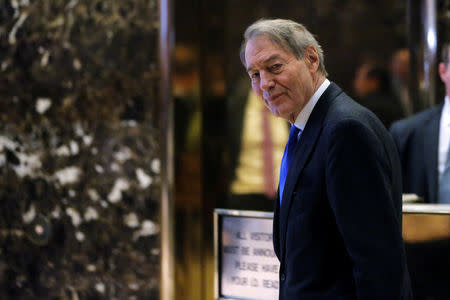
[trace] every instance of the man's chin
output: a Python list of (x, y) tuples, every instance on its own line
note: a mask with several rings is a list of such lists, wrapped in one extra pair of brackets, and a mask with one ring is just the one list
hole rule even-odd
[(277, 117), (280, 117), (280, 113), (278, 109), (276, 108), (278, 107), (269, 107), (270, 110), (273, 115)]
[(287, 114), (279, 110), (275, 109), (271, 109), (272, 114), (276, 117), (281, 118), (290, 122), (289, 115), (290, 114)]

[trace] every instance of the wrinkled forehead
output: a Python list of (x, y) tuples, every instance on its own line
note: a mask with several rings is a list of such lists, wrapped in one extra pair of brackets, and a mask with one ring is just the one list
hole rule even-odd
[(277, 58), (291, 56), (292, 54), (288, 52), (283, 48), (266, 37), (261, 37), (250, 40), (247, 44), (245, 50), (245, 57), (247, 71), (252, 68), (256, 65), (263, 65)]
[(241, 51), (240, 56), (241, 56), (241, 60), (246, 66), (246, 56), (248, 45), (259, 39), (265, 40), (275, 47), (285, 52), (293, 55), (297, 57), (296, 53), (293, 52), (293, 51), (288, 45), (287, 41), (285, 41), (275, 36), (271, 36), (270, 34), (264, 33), (255, 33), (245, 37), (247, 38), (245, 42), (241, 47)]
[(280, 43), (270, 38), (270, 36), (264, 35), (260, 35), (252, 37), (248, 40), (245, 46), (244, 53), (245, 59), (249, 55), (262, 52), (266, 54), (276, 52), (280, 54), (289, 55), (295, 55), (289, 48), (285, 47)]
[(265, 39), (280, 48), (287, 52), (294, 54), (292, 50), (289, 46), (287, 41), (278, 36), (272, 36), (271, 34), (265, 33), (256, 33), (254, 34), (248, 38), (247, 45), (250, 41), (258, 39)]

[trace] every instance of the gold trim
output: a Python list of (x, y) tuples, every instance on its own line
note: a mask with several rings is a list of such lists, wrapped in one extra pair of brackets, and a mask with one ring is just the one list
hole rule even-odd
[(173, 125), (174, 121), (173, 110), (173, 101), (171, 96), (170, 87), (171, 55), (173, 47), (173, 29), (172, 6), (171, 0), (159, 0), (159, 18), (160, 23), (159, 36), (159, 58), (161, 74), (160, 83), (160, 118), (159, 122), (161, 137), (161, 216), (161, 241), (160, 300), (173, 300), (175, 296), (175, 288), (174, 225), (174, 205), (173, 201), (174, 189), (174, 148)]
[(446, 215), (450, 215), (450, 204), (403, 204), (403, 213), (406, 214), (431, 214)]
[(218, 260), (219, 248), (218, 250), (219, 244), (219, 233), (218, 235), (219, 227), (219, 213), (217, 209), (214, 212), (214, 299), (219, 299), (219, 279), (218, 269), (219, 267)]

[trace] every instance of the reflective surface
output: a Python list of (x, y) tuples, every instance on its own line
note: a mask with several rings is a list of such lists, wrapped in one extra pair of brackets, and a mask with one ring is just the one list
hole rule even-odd
[[(407, 9), (414, 4), (418, 13), (411, 19), (416, 26), (421, 26), (418, 1), (391, 1), (329, 0), (309, 1), (235, 0), (217, 1), (195, 0), (175, 0), (175, 32), (174, 73), (172, 78), (175, 101), (175, 153), (176, 259), (176, 299), (209, 299), (213, 298), (212, 281), (213, 275), (212, 254), (212, 212), (215, 207), (272, 211), (272, 200), (252, 194), (237, 200), (231, 197), (231, 188), (236, 172), (236, 162), (241, 150), (238, 146), (242, 136), (243, 112), (247, 99), (250, 83), (238, 55), (243, 32), (248, 25), (262, 17), (273, 17), (290, 18), (304, 24), (315, 34), (322, 45), (325, 53), (325, 63), (330, 79), (338, 84), (351, 96), (355, 96), (353, 81), (360, 66), (368, 62), (381, 64), (384, 71), (391, 72), (392, 59), (397, 50), (403, 54), (413, 44), (409, 42), (411, 32), (421, 32), (422, 28), (413, 28), (408, 24)], [(402, 75), (400, 88), (408, 88), (408, 81), (419, 82), (419, 64), (423, 64), (423, 60), (418, 60), (421, 42), (419, 37), (414, 49), (417, 53), (411, 60), (411, 69), (400, 62), (397, 72)], [(438, 48), (448, 19), (448, 1), (438, 0), (437, 28)], [(401, 113), (395, 115), (397, 119), (424, 108), (425, 104), (410, 96), (405, 106), (401, 108)], [(419, 86), (413, 95), (419, 95)], [(381, 109), (379, 116), (387, 113)]]
[(403, 235), (406, 248), (409, 272), (410, 272), (413, 290), (416, 299), (450, 299), (450, 287), (448, 284), (450, 281), (450, 208), (448, 205), (422, 205), (422, 214), (417, 206), (405, 207), (404, 211), (409, 211), (403, 215)]
[(233, 298), (233, 297), (246, 298), (265, 299), (269, 300), (277, 298), (279, 282), (278, 283), (279, 262), (274, 253), (272, 239), (272, 219), (266, 219), (239, 217), (241, 218), (223, 216), (221, 222), (221, 232), (220, 285), (219, 296)]

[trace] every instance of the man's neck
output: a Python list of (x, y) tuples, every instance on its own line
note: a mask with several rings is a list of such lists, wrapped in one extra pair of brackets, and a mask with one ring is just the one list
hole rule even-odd
[(327, 78), (322, 74), (320, 73), (319, 72), (316, 80), (314, 80), (314, 91), (313, 95), (316, 92), (325, 80)]
[(303, 130), (304, 129), (309, 118), (315, 106), (320, 98), (328, 87), (330, 83), (326, 78), (324, 80), (316, 91), (296, 117), (293, 123), (292, 121), (291, 124), (295, 124), (298, 128)]
[[(305, 102), (305, 107), (307, 104), (311, 99), (311, 98), (317, 91), (323, 83), (324, 82), (326, 78), (322, 73), (318, 72), (317, 71), (314, 77), (313, 75), (313, 91), (310, 97), (306, 103)], [(292, 113), (291, 114), (288, 120), (291, 125), (294, 124), (297, 118), (300, 113), (304, 108), (303, 106), (300, 110)]]

